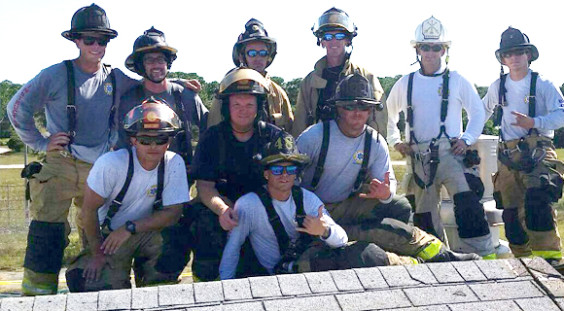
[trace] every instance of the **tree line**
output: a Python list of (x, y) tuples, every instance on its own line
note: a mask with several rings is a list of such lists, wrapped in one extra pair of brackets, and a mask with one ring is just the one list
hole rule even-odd
[[(3, 80), (0, 84), (0, 138), (9, 138), (7, 145), (12, 149), (18, 151), (23, 148), (23, 144), (12, 128), (8, 119), (6, 107), (9, 101), (22, 86), (21, 84), (14, 83), (8, 80)], [(202, 77), (194, 73), (172, 72), (168, 74), (170, 78), (193, 79), (197, 79), (202, 86), (199, 95), (206, 107), (210, 108), (211, 104), (219, 89), (219, 82), (215, 81), (208, 82)], [(271, 79), (285, 89), (293, 108), (296, 104), (300, 84), (303, 79), (297, 78), (286, 82), (283, 78), (274, 76)], [(388, 77), (378, 78), (386, 94), (388, 94), (393, 86), (401, 77), (401, 75), (397, 75), (393, 77)], [(554, 139), (554, 143), (557, 148), (564, 148), (564, 127), (556, 131)], [(498, 131), (493, 125), (491, 117), (486, 123), (482, 134), (497, 135)], [(40, 126), (45, 126), (45, 117), (43, 113), (37, 113), (35, 117), (36, 123)], [(485, 97), (488, 88), (484, 86), (475, 86), (481, 98)], [(400, 119), (400, 128), (403, 132), (403, 123), (406, 119), (402, 116)], [(564, 94), (564, 83), (560, 88)]]

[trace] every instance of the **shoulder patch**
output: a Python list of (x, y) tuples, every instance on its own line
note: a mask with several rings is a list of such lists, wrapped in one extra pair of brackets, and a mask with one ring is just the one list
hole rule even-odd
[(146, 192), (147, 197), (155, 197), (156, 195), (157, 189), (157, 185), (153, 185), (148, 191), (147, 189), (147, 194)]
[(356, 151), (353, 155), (353, 159), (355, 164), (362, 164), (363, 159), (364, 155), (363, 151)]
[(103, 89), (104, 87), (104, 92), (108, 95), (112, 95), (114, 90), (113, 89), (112, 83), (110, 82), (106, 82), (105, 84), (104, 82)]

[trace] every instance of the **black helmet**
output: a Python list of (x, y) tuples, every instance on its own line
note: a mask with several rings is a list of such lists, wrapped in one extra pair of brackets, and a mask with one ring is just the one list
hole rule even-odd
[(531, 52), (531, 57), (530, 62), (531, 62), (539, 58), (539, 53), (537, 49), (534, 45), (530, 43), (528, 36), (516, 28), (508, 27), (508, 29), (503, 32), (501, 36), (500, 47), (495, 53), (496, 57), (501, 64), (502, 62), (502, 54), (507, 51), (518, 48), (528, 48)]
[(357, 35), (357, 28), (355, 24), (351, 21), (347, 13), (340, 9), (333, 7), (322, 14), (319, 18), (317, 23), (312, 28), (313, 33), (318, 39), (318, 45), (319, 43), (319, 39), (325, 32), (329, 31), (338, 30), (342, 30), (348, 33), (350, 40)]
[(335, 95), (329, 101), (336, 103), (344, 101), (352, 101), (357, 104), (365, 104), (374, 105), (376, 109), (380, 111), (383, 107), (382, 103), (375, 98), (374, 91), (371, 83), (363, 76), (357, 72), (356, 72), (343, 78), (336, 87)]
[(74, 14), (71, 21), (71, 29), (63, 32), (60, 34), (65, 38), (72, 41), (78, 38), (81, 33), (89, 32), (96, 33), (107, 36), (111, 39), (117, 37), (118, 32), (110, 28), (110, 24), (105, 11), (100, 7), (93, 3), (91, 6), (81, 8), (77, 11)]
[(174, 135), (181, 128), (180, 123), (180, 119), (164, 100), (157, 99), (151, 96), (143, 101), (142, 104), (135, 107), (128, 112), (125, 117), (123, 122), (123, 126), (126, 132), (130, 135), (134, 135), (138, 132), (143, 131)]
[(260, 164), (266, 167), (279, 162), (292, 162), (298, 165), (302, 166), (308, 163), (310, 159), (308, 155), (300, 153), (299, 152), (294, 139), (288, 132), (281, 131), (279, 135), (272, 141), (266, 144), (260, 157)]
[(164, 53), (167, 58), (168, 65), (168, 69), (170, 69), (172, 62), (177, 58), (176, 54), (177, 50), (168, 45), (166, 42), (164, 33), (152, 27), (145, 31), (143, 35), (139, 36), (135, 41), (133, 47), (133, 52), (127, 58), (124, 65), (130, 70), (142, 76), (145, 76), (145, 70), (142, 62), (142, 58), (145, 53), (158, 52)]
[(250, 42), (255, 41), (261, 41), (265, 43), (269, 52), (267, 63), (267, 67), (271, 64), (273, 60), (277, 53), (277, 44), (275, 39), (268, 36), (268, 33), (261, 22), (257, 19), (251, 18), (245, 25), (245, 31), (239, 35), (238, 39), (233, 48), (232, 55), (232, 59), (235, 65), (236, 66), (240, 66), (240, 62), (239, 58), (244, 52), (245, 45)]

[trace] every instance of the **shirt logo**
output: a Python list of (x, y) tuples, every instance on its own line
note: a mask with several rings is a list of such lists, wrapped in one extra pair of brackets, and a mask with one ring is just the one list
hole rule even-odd
[(157, 189), (157, 185), (153, 185), (148, 191), (147, 189), (147, 194), (146, 192), (147, 197), (155, 197), (156, 195)]
[(104, 92), (108, 95), (112, 95), (113, 93), (113, 87), (111, 83), (109, 82), (105, 82), (103, 88), (104, 88)]
[(354, 163), (358, 164), (362, 164), (363, 158), (364, 156), (363, 151), (358, 151), (354, 153), (353, 157)]

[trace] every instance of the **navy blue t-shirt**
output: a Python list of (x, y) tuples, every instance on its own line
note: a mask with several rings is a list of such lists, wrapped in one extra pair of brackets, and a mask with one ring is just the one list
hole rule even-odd
[[(254, 156), (262, 151), (265, 144), (277, 137), (282, 130), (274, 125), (266, 123), (266, 127), (259, 129), (256, 125), (254, 134), (247, 142), (241, 142), (236, 139), (231, 130), (229, 123), (225, 121), (209, 128), (201, 137), (192, 163), (191, 174), (192, 179), (211, 181), (215, 182), (219, 194), (225, 196), (234, 203), (241, 196), (249, 192), (254, 192), (265, 183), (263, 172), (253, 159)], [(223, 161), (221, 155), (223, 153)]]

